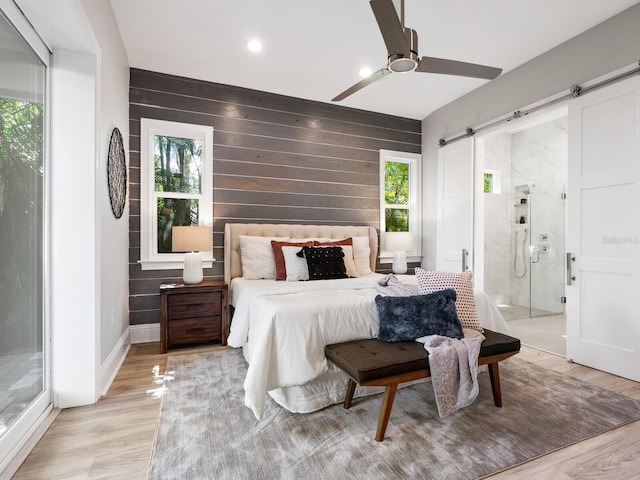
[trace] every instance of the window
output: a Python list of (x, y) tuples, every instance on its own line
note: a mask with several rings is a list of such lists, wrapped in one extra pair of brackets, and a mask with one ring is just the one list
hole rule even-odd
[[(202, 225), (212, 226), (213, 187), (212, 182), (212, 153), (213, 131), (211, 127), (147, 119), (141, 119), (141, 264), (143, 270), (182, 268), (184, 255), (180, 253), (172, 253), (172, 227), (177, 226)], [(204, 267), (212, 267), (212, 250), (202, 253)]]
[(484, 193), (493, 193), (497, 194), (501, 193), (501, 184), (500, 179), (499, 172), (492, 170), (484, 170)]
[[(380, 150), (380, 185), (381, 197), (380, 201), (381, 257), (386, 258), (389, 262), (394, 253), (383, 250), (385, 246), (384, 238), (385, 232), (410, 232), (413, 240), (412, 250), (406, 253), (409, 261), (420, 261), (421, 233), (422, 229), (420, 207), (421, 198), (419, 185), (421, 156), (417, 154), (384, 150)], [(385, 260), (380, 260), (385, 264)]]

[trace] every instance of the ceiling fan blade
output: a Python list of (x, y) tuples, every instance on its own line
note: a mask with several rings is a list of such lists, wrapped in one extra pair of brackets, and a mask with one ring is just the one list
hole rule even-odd
[(409, 50), (403, 27), (400, 21), (392, 0), (371, 0), (370, 4), (377, 21), (381, 33), (389, 54), (398, 53), (407, 53)]
[(469, 63), (445, 59), (430, 57), (422, 57), (415, 71), (421, 72), (461, 76), (488, 79), (493, 79), (501, 74), (502, 69), (488, 66)]
[(351, 95), (356, 92), (365, 87), (385, 77), (392, 72), (385, 67), (375, 72), (368, 77), (355, 84), (331, 100), (334, 101), (340, 101)]

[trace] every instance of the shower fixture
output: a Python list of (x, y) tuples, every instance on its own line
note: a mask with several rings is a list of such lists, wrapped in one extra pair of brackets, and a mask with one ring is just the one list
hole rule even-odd
[[(515, 277), (520, 279), (526, 275), (527, 269), (525, 257), (525, 244), (527, 240), (527, 235), (528, 231), (527, 226), (521, 229), (519, 228), (515, 230), (514, 253), (513, 272)], [(521, 230), (523, 235), (521, 242), (517, 241)], [(519, 262), (523, 271), (520, 274), (519, 271)]]

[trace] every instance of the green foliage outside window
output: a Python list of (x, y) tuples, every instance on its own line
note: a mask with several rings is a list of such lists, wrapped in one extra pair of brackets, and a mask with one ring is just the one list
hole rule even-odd
[(385, 230), (388, 232), (405, 232), (409, 231), (408, 215), (409, 195), (409, 164), (402, 162), (385, 162), (385, 202), (386, 206), (385, 211)]
[(177, 226), (199, 225), (199, 201), (196, 199), (182, 199), (157, 197), (157, 221), (158, 243), (158, 253), (172, 253), (172, 227)]
[[(42, 279), (42, 258), (43, 192), (44, 112), (42, 104), (0, 97), (0, 241), (2, 248), (0, 255), (0, 318), (3, 332), (0, 342), (0, 350), (5, 352), (31, 345), (34, 339), (30, 335), (40, 335), (25, 327), (27, 320), (41, 318)], [(5, 335), (5, 332), (21, 332), (21, 335)], [(41, 339), (35, 339), (37, 346)]]
[(493, 175), (494, 174), (485, 172), (484, 175), (484, 193), (492, 193), (493, 191)]
[[(171, 192), (189, 194), (200, 194), (202, 182), (202, 142), (198, 140), (164, 136), (154, 136), (155, 192)], [(157, 215), (158, 253), (170, 253), (172, 249), (172, 241), (171, 230), (173, 226), (180, 226), (199, 225), (199, 203), (198, 199), (165, 197), (159, 196), (157, 200)]]
[(386, 208), (385, 211), (385, 231), (390, 232), (409, 232), (408, 210), (404, 209)]
[(408, 183), (409, 179), (409, 164), (398, 162), (385, 162), (385, 204), (404, 205), (408, 205), (409, 187)]
[(197, 140), (155, 135), (154, 144), (155, 178), (155, 191), (164, 192), (201, 193), (201, 186), (202, 164), (201, 160), (202, 150), (202, 142)]

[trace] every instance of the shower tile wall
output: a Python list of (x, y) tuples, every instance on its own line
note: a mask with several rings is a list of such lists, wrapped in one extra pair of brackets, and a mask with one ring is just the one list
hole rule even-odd
[(498, 304), (511, 304), (510, 296), (511, 268), (510, 257), (504, 253), (511, 251), (511, 227), (513, 211), (512, 200), (511, 165), (511, 134), (499, 134), (485, 141), (485, 169), (494, 171), (499, 178), (500, 186), (500, 193), (485, 194), (485, 252), (484, 287), (487, 294)]
[[(515, 305), (529, 305), (530, 290), (532, 307), (557, 312), (564, 311), (560, 300), (564, 293), (565, 201), (560, 197), (565, 190), (567, 166), (567, 119), (563, 118), (512, 134), (503, 134), (487, 139), (485, 146), (485, 168), (500, 171), (502, 175), (502, 194), (485, 194), (485, 288), (496, 302)], [(513, 263), (516, 248), (520, 248), (525, 226), (530, 236), (524, 246), (534, 244), (541, 250), (539, 264), (529, 265), (528, 249), (524, 253), (527, 271), (521, 279), (514, 275)], [(535, 185), (529, 198), (529, 208), (516, 207), (523, 195), (514, 195), (518, 185)], [(517, 224), (518, 216), (526, 211), (526, 226)], [(517, 229), (519, 246), (515, 243)], [(540, 235), (547, 235), (545, 240)]]

